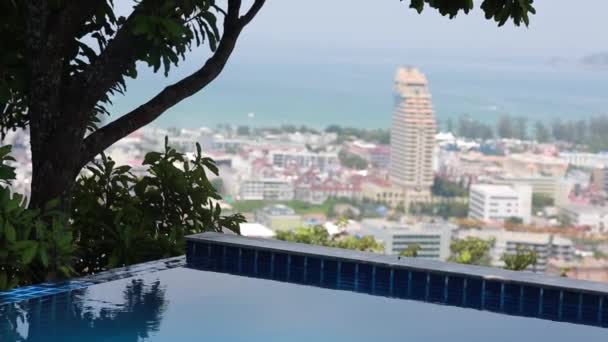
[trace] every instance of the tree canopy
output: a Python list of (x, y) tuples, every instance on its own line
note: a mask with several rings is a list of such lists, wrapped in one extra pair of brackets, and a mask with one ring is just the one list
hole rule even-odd
[(537, 254), (532, 250), (521, 247), (518, 246), (515, 254), (510, 254), (506, 253), (500, 258), (505, 264), (504, 268), (510, 270), (519, 271), (526, 270), (530, 266), (537, 264)]
[(282, 230), (276, 231), (276, 238), (279, 240), (331, 247), (355, 250), (377, 252), (383, 252), (384, 248), (383, 244), (375, 240), (373, 236), (365, 236), (358, 238), (354, 236), (330, 236), (325, 228), (321, 226), (313, 226), (311, 227), (300, 227), (293, 230)]
[(490, 255), (489, 254), (490, 250), (494, 244), (494, 240), (484, 240), (479, 238), (467, 237), (467, 238), (455, 241), (451, 244), (450, 248), (452, 253), (449, 259), (450, 262), (454, 262), (464, 264), (485, 265), (489, 265), (491, 261)]
[[(233, 50), (240, 34), (263, 6), (265, 0), (255, 0), (249, 9), (244, 10), (240, 0), (228, 0), (223, 9), (213, 0), (145, 0), (133, 2), (133, 11), (126, 17), (116, 15), (113, 0), (71, 1), (3, 1), (0, 5), (0, 37), (3, 47), (0, 51), (0, 134), (12, 129), (30, 127), (33, 172), (31, 204), (38, 206), (52, 198), (63, 196), (65, 200), (75, 178), (84, 166), (113, 143), (155, 119), (169, 108), (200, 90), (220, 74)], [(185, 52), (206, 44), (212, 52), (211, 56), (192, 74), (165, 88), (150, 100), (102, 127), (97, 128), (98, 116), (107, 114), (111, 95), (126, 92), (126, 78), (137, 78), (138, 64), (146, 64), (156, 72), (162, 68), (165, 75), (187, 57)]]
[(422, 248), (419, 244), (415, 243), (411, 244), (409, 244), (406, 249), (402, 250), (399, 254), (400, 257), (410, 257), (414, 258), (418, 256), (418, 254)]
[[(481, 9), (484, 11), (486, 19), (494, 19), (500, 27), (505, 24), (511, 18), (515, 25), (519, 26), (522, 22), (529, 26), (529, 14), (535, 14), (536, 12), (533, 6), (533, 0), (485, 0), (481, 2)], [(410, 7), (416, 9), (419, 13), (427, 6), (437, 9), (442, 15), (454, 18), (461, 10), (467, 15), (474, 7), (474, 0), (411, 0)]]

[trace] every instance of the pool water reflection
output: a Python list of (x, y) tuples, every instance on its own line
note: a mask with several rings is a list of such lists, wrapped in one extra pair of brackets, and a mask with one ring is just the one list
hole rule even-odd
[(320, 288), (178, 267), (171, 269), (95, 285), (68, 293), (25, 302), (0, 306), (0, 341), (84, 341), (88, 342), (175, 341), (364, 341), (407, 340), (442, 341), (456, 340), (477, 341), (571, 341), (577, 339), (588, 341), (608, 341), (608, 329), (529, 318), (510, 316), (476, 310)]

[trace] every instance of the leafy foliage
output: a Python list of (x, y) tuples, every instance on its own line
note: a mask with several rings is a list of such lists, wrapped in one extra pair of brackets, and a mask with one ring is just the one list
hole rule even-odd
[(417, 257), (419, 252), (422, 248), (419, 244), (413, 243), (415, 244), (409, 244), (406, 249), (405, 249), (399, 253), (399, 256), (404, 257), (413, 257), (413, 258)]
[(586, 145), (591, 151), (596, 152), (603, 151), (608, 149), (608, 137), (605, 133), (608, 129), (608, 116), (604, 115), (598, 115), (588, 119), (560, 120), (556, 120), (550, 124), (550, 128), (546, 126), (545, 130), (551, 130), (551, 135), (554, 140), (566, 142), (579, 145)]
[[(129, 44), (121, 47), (131, 56), (126, 62), (121, 62), (122, 74), (95, 106), (90, 118), (90, 128), (94, 129), (100, 115), (109, 114), (105, 107), (110, 101), (110, 96), (126, 91), (126, 77), (137, 78), (136, 64), (143, 61), (156, 72), (162, 67), (166, 76), (172, 66), (177, 66), (180, 59), (185, 59), (185, 53), (193, 48), (207, 43), (212, 51), (216, 50), (220, 38), (217, 16), (224, 11), (216, 5), (215, 0), (154, 0), (136, 1), (132, 13), (128, 18), (116, 16), (113, 0), (91, 2), (91, 6), (96, 6), (88, 13), (86, 18), (74, 18), (81, 21), (74, 37), (70, 37), (69, 48), (63, 52), (65, 61), (64, 78), (77, 78), (92, 67), (109, 45), (111, 41), (121, 35), (129, 38)], [(1, 1), (0, 6), (0, 37), (3, 47), (0, 52), (0, 133), (5, 134), (7, 130), (27, 126), (29, 121), (26, 102), (29, 96), (29, 66), (26, 60), (26, 52), (25, 1)], [(69, 4), (63, 1), (52, 1), (53, 11), (59, 12), (66, 9)]]
[(245, 220), (242, 215), (223, 216), (218, 202), (221, 198), (207, 177), (207, 170), (217, 175), (217, 167), (211, 159), (202, 157), (199, 144), (194, 159), (190, 160), (183, 154), (170, 147), (166, 138), (164, 153), (152, 152), (146, 154), (143, 164), (149, 167), (148, 175), (136, 179), (128, 166), (115, 167), (115, 161), (104, 155), (86, 168), (90, 175), (81, 177), (75, 185), (72, 218), (72, 224), (78, 239), (78, 249), (80, 260), (77, 264), (78, 271), (84, 273), (166, 257), (183, 254), (185, 246), (184, 236), (205, 231), (221, 231), (224, 227), (239, 234), (239, 224)]
[(501, 259), (505, 264), (504, 268), (510, 270), (519, 271), (527, 269), (530, 265), (535, 265), (537, 261), (537, 255), (534, 251), (518, 246), (515, 254), (504, 253)]
[(514, 216), (512, 216), (505, 219), (505, 226), (512, 226), (510, 227), (522, 225), (524, 222), (522, 218), (520, 217)]
[(10, 146), (0, 147), (0, 290), (11, 288), (16, 286), (44, 280), (51, 280), (59, 276), (69, 276), (74, 273), (71, 267), (73, 248), (72, 232), (67, 228), (65, 218), (61, 212), (57, 210), (58, 201), (49, 202), (44, 209), (44, 214), (39, 210), (27, 209), (26, 204), (26, 198), (20, 194), (12, 193), (8, 187), (14, 179), (15, 175), (13, 168), (6, 163), (14, 159), (8, 155), (11, 150)]
[(458, 136), (459, 136), (471, 139), (477, 139), (486, 140), (494, 138), (494, 132), (491, 126), (487, 124), (474, 119), (467, 115), (468, 116), (461, 116), (458, 120), (457, 132)]
[(451, 254), (449, 261), (463, 264), (486, 265), (490, 265), (490, 259), (489, 252), (494, 244), (494, 240), (487, 240), (471, 237), (467, 237), (467, 238), (455, 241), (450, 245)]
[(468, 216), (468, 204), (464, 202), (446, 200), (444, 201), (429, 203), (411, 203), (409, 210), (409, 214), (416, 216), (431, 216), (440, 217), (445, 219), (454, 218), (463, 218)]
[(193, 160), (171, 148), (165, 139), (165, 152), (149, 152), (142, 163), (149, 167), (147, 176), (137, 178), (132, 174), (129, 166), (116, 166), (112, 159), (104, 155), (87, 167), (88, 174), (82, 176), (74, 187), (72, 212), (69, 220), (58, 208), (59, 200), (50, 201), (42, 210), (26, 208), (26, 198), (21, 195), (11, 193), (8, 187), (15, 176), (13, 168), (6, 163), (11, 161), (10, 146), (0, 147), (0, 289), (80, 274), (92, 273), (114, 267), (183, 254), (185, 247), (184, 236), (209, 230), (220, 231), (228, 229), (239, 234), (239, 224), (245, 220), (241, 214), (224, 216), (217, 201), (221, 198), (208, 179), (207, 172), (218, 173), (217, 167), (211, 159), (202, 157), (199, 145)]
[(216, 191), (220, 194), (224, 194), (225, 192), (225, 187), (224, 182), (222, 178), (221, 178), (218, 177), (211, 180), (211, 184)]
[(523, 117), (515, 117), (508, 115), (504, 115), (499, 118), (496, 129), (497, 133), (500, 138), (526, 140), (528, 139), (528, 135), (527, 118)]
[(460, 183), (453, 182), (440, 177), (436, 176), (432, 185), (431, 189), (433, 196), (450, 197), (467, 197), (468, 193), (467, 189)]
[(363, 251), (382, 252), (384, 249), (383, 245), (375, 240), (372, 236), (366, 236), (359, 238), (353, 236), (339, 237), (331, 237), (323, 226), (315, 226), (311, 227), (301, 227), (290, 231), (286, 230), (278, 230), (275, 237), (279, 240), (331, 247)]
[[(514, 24), (518, 26), (523, 22), (526, 26), (529, 25), (529, 14), (537, 13), (532, 5), (533, 0), (484, 0), (481, 4), (481, 9), (484, 11), (486, 19), (494, 19), (500, 27), (505, 24), (509, 19), (513, 20)], [(474, 7), (474, 0), (410, 0), (410, 7), (415, 9), (420, 13), (424, 9), (425, 4), (438, 10), (442, 15), (454, 18), (461, 10), (467, 15)]]
[(550, 142), (552, 138), (550, 130), (542, 121), (537, 121), (535, 124), (534, 128), (535, 138), (539, 143), (545, 143)]
[(555, 202), (553, 198), (547, 195), (537, 193), (532, 195), (532, 205), (535, 211), (538, 211), (544, 209), (544, 208), (554, 206)]
[(364, 129), (349, 127), (344, 127), (337, 125), (329, 125), (325, 130), (326, 133), (336, 133), (338, 142), (349, 141), (355, 139), (359, 139), (380, 144), (390, 144), (390, 131), (387, 129)]
[(354, 169), (361, 170), (366, 169), (369, 165), (368, 161), (360, 156), (349, 152), (345, 150), (341, 150), (338, 155), (340, 162), (342, 166)]

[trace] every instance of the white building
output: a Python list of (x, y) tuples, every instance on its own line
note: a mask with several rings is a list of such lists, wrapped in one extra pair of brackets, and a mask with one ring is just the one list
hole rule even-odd
[(521, 218), (524, 223), (530, 223), (531, 219), (532, 195), (532, 191), (530, 186), (522, 185), (510, 186), (504, 185), (482, 184), (475, 184), (471, 186), (469, 202), (469, 217), (475, 219), (486, 222), (491, 221), (502, 221), (514, 217)]
[(543, 273), (546, 269), (548, 259), (553, 258), (568, 261), (573, 260), (575, 248), (571, 240), (559, 236), (543, 233), (515, 232), (497, 229), (496, 230), (488, 229), (481, 230), (473, 229), (457, 231), (457, 239), (463, 239), (470, 237), (479, 238), (485, 240), (495, 239), (494, 244), (490, 252), (492, 265), (496, 267), (504, 267), (504, 263), (501, 259), (504, 254), (515, 254), (518, 247), (527, 249), (536, 252), (537, 258), (537, 264), (529, 266), (528, 270)]
[(259, 179), (246, 179), (241, 182), (239, 192), (241, 200), (267, 200), (286, 201), (294, 199), (294, 187), (291, 181), (277, 178), (261, 178)]
[(266, 226), (259, 223), (242, 223), (238, 226), (240, 226), (240, 231), (241, 235), (247, 237), (268, 238), (272, 238), (275, 236), (275, 232)]
[(574, 186), (573, 182), (564, 178), (547, 176), (522, 176), (506, 175), (498, 175), (492, 179), (492, 184), (500, 184), (516, 186), (517, 185), (529, 185), (532, 189), (532, 193), (546, 196), (553, 199), (556, 205), (560, 205), (568, 202), (568, 197)]
[(277, 205), (268, 206), (264, 208), (260, 209), (255, 212), (255, 221), (274, 231), (279, 230), (291, 230), (299, 227), (303, 225), (302, 217), (296, 213), (293, 209), (281, 204), (275, 204)]
[(317, 168), (322, 171), (336, 167), (339, 165), (339, 161), (337, 153), (333, 152), (320, 152), (318, 153), (307, 151), (287, 150), (289, 151), (275, 150), (269, 152), (269, 158), (272, 165), (282, 167), (295, 166), (299, 168)]
[(522, 176), (538, 176), (565, 177), (568, 167), (568, 163), (560, 158), (539, 154), (524, 153), (522, 154), (510, 154), (504, 159), (503, 166), (504, 169), (507, 173)]
[(561, 208), (562, 214), (566, 215), (574, 226), (585, 227), (590, 228), (593, 233), (608, 233), (608, 208), (588, 205), (570, 204), (571, 205), (566, 205)]
[(435, 148), (436, 123), (427, 79), (419, 70), (409, 67), (399, 67), (395, 79), (396, 104), (391, 127), (390, 177), (392, 182), (404, 189), (404, 200), (406, 208), (413, 202), (426, 202), (430, 200), (431, 194), (430, 189), (433, 183), (433, 163)]
[(367, 219), (362, 221), (360, 228), (357, 231), (349, 230), (349, 234), (360, 236), (372, 235), (376, 240), (380, 241), (384, 244), (385, 254), (393, 255), (397, 255), (411, 245), (418, 245), (421, 247), (417, 257), (422, 258), (438, 260), (447, 260), (450, 254), (450, 245), (452, 238), (452, 233), (456, 227), (450, 224), (422, 224), (410, 225), (403, 223), (381, 219)]
[(562, 159), (567, 162), (571, 165), (579, 167), (590, 168), (600, 168), (608, 166), (608, 153), (596, 153), (574, 152), (563, 152), (559, 154), (560, 159)]

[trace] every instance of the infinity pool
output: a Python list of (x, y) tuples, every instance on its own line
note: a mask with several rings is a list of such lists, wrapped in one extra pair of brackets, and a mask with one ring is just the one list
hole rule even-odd
[(608, 341), (608, 329), (539, 319), (511, 316), (489, 312), (364, 294), (198, 270), (185, 267), (179, 267), (90, 286), (86, 288), (33, 300), (0, 306), (0, 341), (83, 341), (87, 342), (110, 341), (114, 342), (133, 341), (373, 341), (552, 341)]

